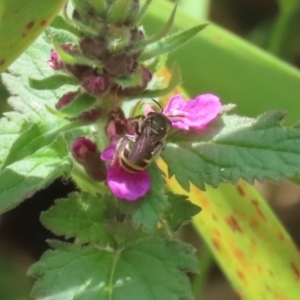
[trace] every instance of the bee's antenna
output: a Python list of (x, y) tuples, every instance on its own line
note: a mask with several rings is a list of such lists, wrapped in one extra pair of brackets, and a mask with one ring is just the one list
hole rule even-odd
[(154, 99), (151, 100), (156, 103), (160, 108), (161, 110), (161, 114), (163, 111), (163, 109), (159, 102)]

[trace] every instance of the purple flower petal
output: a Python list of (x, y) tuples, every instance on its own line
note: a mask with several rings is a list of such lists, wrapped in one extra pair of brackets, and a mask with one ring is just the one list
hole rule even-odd
[(116, 149), (115, 145), (110, 145), (102, 151), (101, 155), (101, 159), (104, 161), (112, 161), (114, 157), (115, 153), (115, 147)]
[(118, 161), (112, 165), (108, 167), (107, 172), (107, 183), (113, 194), (118, 197), (130, 201), (134, 201), (143, 196), (147, 193), (150, 187), (151, 180), (149, 174), (144, 170), (137, 173), (130, 173), (123, 169), (120, 165)]
[(190, 128), (197, 129), (203, 129), (209, 123), (216, 118), (221, 111), (222, 106), (218, 97), (214, 95), (210, 94), (204, 94), (196, 97), (196, 99), (185, 101), (181, 95), (177, 95), (172, 98), (169, 102), (167, 106), (164, 110), (164, 114), (169, 117), (172, 123), (172, 126), (178, 128), (182, 130), (189, 130)]

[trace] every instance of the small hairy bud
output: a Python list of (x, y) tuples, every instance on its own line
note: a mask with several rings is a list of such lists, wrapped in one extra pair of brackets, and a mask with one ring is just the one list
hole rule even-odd
[(86, 172), (90, 177), (96, 181), (104, 181), (106, 177), (106, 167), (104, 162), (100, 158), (100, 151), (98, 151), (97, 147), (94, 141), (91, 140), (83, 136), (78, 138), (73, 142), (71, 146), (72, 154), (75, 160), (81, 165), (82, 165)]

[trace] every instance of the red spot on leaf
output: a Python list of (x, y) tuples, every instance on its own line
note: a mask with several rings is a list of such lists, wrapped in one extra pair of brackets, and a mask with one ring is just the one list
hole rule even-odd
[(263, 212), (261, 210), (259, 206), (259, 204), (257, 200), (251, 200), (251, 202), (255, 208), (255, 209), (257, 213), (260, 217), (262, 219), (265, 221), (267, 221), (267, 219)]
[(259, 273), (262, 273), (263, 272), (263, 268), (262, 267), (260, 264), (257, 264), (256, 267)]
[(241, 233), (242, 231), (242, 230), (238, 222), (237, 221), (234, 217), (230, 216), (231, 217), (228, 217), (225, 219), (227, 223), (232, 230), (233, 231), (235, 232), (236, 231)]
[(237, 272), (237, 276), (241, 279), (239, 280), (245, 281), (245, 277), (243, 272), (239, 270)]
[(274, 272), (271, 270), (269, 270), (269, 273), (271, 277), (274, 277)]
[(32, 21), (28, 23), (26, 27), (26, 28), (30, 30), (31, 29), (32, 29), (35, 23)]
[(6, 59), (2, 59), (1, 61), (0, 59), (0, 66), (4, 65), (6, 61)]
[(259, 222), (257, 220), (253, 219), (252, 220), (251, 219), (249, 223), (250, 227), (254, 230), (258, 230), (257, 229), (259, 226)]
[(215, 229), (214, 232), (217, 237), (221, 237), (221, 232), (217, 229)]
[(43, 28), (47, 23), (47, 20), (41, 20), (40, 23), (40, 24)]
[(217, 221), (217, 216), (214, 214), (212, 214), (212, 217), (214, 221)]
[(22, 37), (25, 38), (27, 35), (24, 33), (22, 33)]
[(244, 260), (244, 254), (239, 248), (235, 248), (233, 251), (234, 254), (237, 260), (242, 261)]
[(218, 250), (222, 249), (221, 248), (219, 241), (215, 238), (213, 238), (212, 241), (214, 247)]
[(238, 192), (240, 195), (240, 196), (244, 197), (245, 196), (245, 192), (243, 188), (239, 185), (235, 186), (237, 187)]
[(293, 263), (291, 263), (291, 267), (293, 272), (296, 276), (296, 280), (299, 280), (300, 278), (300, 272), (298, 267)]
[(278, 238), (282, 241), (286, 240), (285, 239), (285, 236), (283, 232), (279, 232), (278, 234)]

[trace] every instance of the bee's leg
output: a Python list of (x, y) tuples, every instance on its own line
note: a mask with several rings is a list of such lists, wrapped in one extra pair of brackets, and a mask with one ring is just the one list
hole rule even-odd
[(145, 116), (141, 115), (137, 115), (139, 116), (132, 117), (128, 119), (128, 120), (132, 122), (131, 124), (132, 124), (134, 130), (136, 135), (139, 136), (141, 133), (141, 124), (142, 122), (145, 118)]
[(116, 146), (114, 156), (112, 160), (111, 164), (114, 164), (117, 158), (119, 158), (123, 150), (129, 142), (135, 142), (135, 137), (131, 135), (127, 135), (127, 134), (119, 140)]
[(138, 121), (135, 121), (134, 124), (134, 130), (137, 136), (140, 136), (141, 135), (140, 124)]
[(163, 142), (158, 142), (155, 146), (153, 150), (151, 152), (152, 157), (155, 158), (161, 153), (162, 150), (163, 152), (164, 146)]

